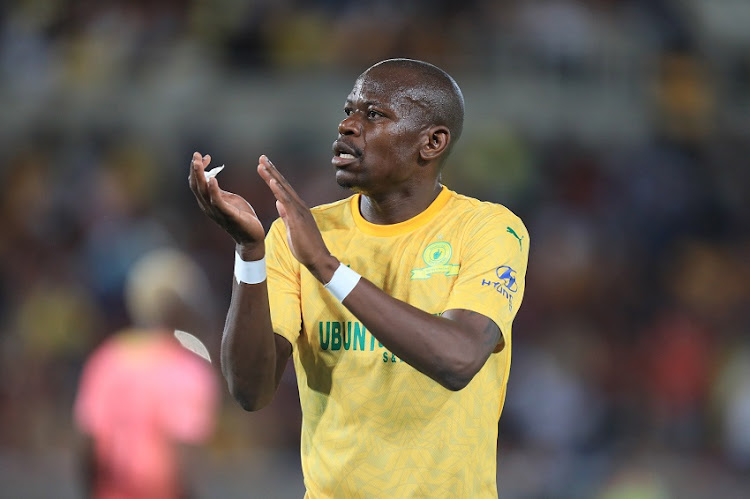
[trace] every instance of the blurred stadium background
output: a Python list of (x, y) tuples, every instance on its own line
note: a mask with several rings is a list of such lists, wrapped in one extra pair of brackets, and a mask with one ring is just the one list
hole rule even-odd
[[(746, 0), (436, 0), (353, 2), (330, 0), (131, 0), (65, 1), (4, 1), (0, 7), (0, 278), (0, 497), (80, 497), (78, 441), (71, 419), (71, 406), (83, 359), (102, 339), (127, 323), (122, 300), (122, 280), (133, 261), (147, 250), (167, 245), (188, 251), (210, 275), (213, 303), (205, 304), (218, 341), (229, 296), (233, 262), (231, 241), (200, 212), (187, 186), (188, 163), (193, 150), (212, 154), (216, 165), (226, 163), (221, 185), (248, 196), (267, 226), (276, 216), (271, 197), (253, 171), (258, 155), (267, 153), (312, 205), (347, 196), (334, 183), (329, 160), (344, 100), (356, 76), (370, 64), (392, 55), (421, 58), (446, 68), (462, 85), (467, 103), (466, 131), (445, 172), (445, 183), (455, 190), (508, 205), (526, 221), (532, 240), (527, 296), (514, 326), (514, 357), (508, 399), (500, 425), (498, 485), (503, 498), (634, 498), (750, 497), (750, 88), (750, 3)], [(298, 452), (299, 410), (293, 374), (290, 369), (272, 407), (247, 415), (226, 394), (216, 435), (193, 471), (201, 497), (302, 497)]]

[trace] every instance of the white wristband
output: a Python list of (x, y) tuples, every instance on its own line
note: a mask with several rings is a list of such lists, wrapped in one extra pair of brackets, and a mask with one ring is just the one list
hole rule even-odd
[(234, 275), (238, 283), (257, 284), (266, 280), (266, 270), (265, 257), (257, 261), (244, 261), (236, 251), (235, 256)]
[(343, 301), (350, 293), (359, 281), (361, 277), (358, 273), (341, 263), (335, 271), (330, 281), (326, 284), (324, 286), (332, 295), (340, 301)]

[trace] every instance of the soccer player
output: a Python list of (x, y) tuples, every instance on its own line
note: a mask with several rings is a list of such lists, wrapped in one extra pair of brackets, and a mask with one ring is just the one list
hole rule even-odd
[(77, 426), (86, 437), (83, 461), (86, 497), (101, 499), (173, 499), (189, 497), (192, 493), (187, 460), (207, 441), (213, 430), (219, 399), (217, 377), (209, 363), (180, 346), (173, 334), (175, 327), (186, 328), (201, 321), (194, 319), (195, 308), (200, 306), (206, 279), (201, 269), (187, 255), (172, 249), (159, 249), (142, 256), (129, 272), (125, 290), (127, 309), (135, 326), (115, 334), (96, 349), (85, 364), (75, 402), (74, 415)]
[(463, 127), (464, 105), (460, 88), (447, 73), (428, 63), (406, 59), (392, 59), (375, 64), (360, 75), (347, 98), (331, 158), (337, 183), (356, 192), (348, 199), (309, 209), (267, 157), (261, 156), (256, 170), (274, 194), (280, 216), (266, 233), (247, 200), (221, 189), (216, 178), (205, 173), (211, 157), (193, 154), (188, 182), (203, 211), (229, 233), (236, 243), (235, 283), (222, 341), (221, 366), (232, 394), (246, 410), (258, 410), (271, 401), (290, 354), (294, 359), (303, 414), (301, 452), (307, 497), (496, 497), (497, 422), (503, 406), (510, 364), (511, 323), (522, 301), (530, 238), (521, 220), (505, 207), (460, 195), (440, 184), (440, 172)]

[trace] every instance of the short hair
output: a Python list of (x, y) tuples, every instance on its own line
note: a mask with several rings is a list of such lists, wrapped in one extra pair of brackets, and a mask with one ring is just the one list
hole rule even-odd
[(418, 92), (418, 98), (424, 105), (426, 112), (425, 119), (436, 125), (446, 126), (451, 132), (450, 150), (461, 135), (463, 129), (464, 115), (464, 99), (460, 88), (455, 80), (445, 71), (432, 64), (418, 60), (403, 58), (395, 58), (379, 62), (367, 69), (360, 77), (361, 79), (374, 69), (382, 67), (393, 67), (406, 70), (414, 75), (418, 82), (414, 87)]

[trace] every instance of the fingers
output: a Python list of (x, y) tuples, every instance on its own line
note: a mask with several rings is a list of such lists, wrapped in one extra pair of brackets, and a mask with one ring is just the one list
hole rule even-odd
[(268, 184), (277, 200), (285, 204), (289, 204), (293, 201), (290, 196), (289, 192), (275, 179), (271, 179)]
[(270, 179), (269, 185), (276, 199), (275, 205), (280, 216), (288, 228), (293, 229), (296, 224), (296, 218), (288, 216), (289, 212), (300, 214), (300, 207), (292, 202), (289, 195), (275, 179)]
[(194, 176), (193, 173), (198, 171), (203, 173), (206, 167), (210, 164), (211, 156), (207, 154), (207, 155), (202, 156), (199, 152), (195, 151), (191, 159), (191, 169), (189, 178)]
[[(286, 193), (288, 201), (297, 203), (302, 206), (306, 207), (306, 205), (289, 183), (268, 158), (263, 154), (259, 159), (258, 172), (267, 184), (272, 189), (275, 195), (277, 191)], [(271, 182), (272, 180), (276, 181), (278, 188), (275, 192)], [(276, 196), (278, 200), (280, 197)]]
[(211, 206), (215, 206), (221, 209), (223, 200), (222, 201), (221, 191), (218, 186), (218, 182), (216, 178), (210, 178), (207, 182), (207, 193), (208, 195), (207, 200)]
[(280, 216), (287, 226), (288, 226), (287, 218), (287, 214), (286, 210), (281, 202), (277, 200), (275, 204), (278, 212)]
[(200, 152), (194, 152), (190, 163), (189, 184), (199, 204), (204, 211), (208, 208), (208, 203), (207, 184), (204, 173), (205, 167), (209, 164), (211, 159), (209, 155), (201, 156)]
[(305, 217), (305, 213), (309, 214), (309, 210), (306, 205), (299, 197), (291, 186), (264, 154), (259, 159), (258, 172), (270, 188), (276, 199), (276, 208), (288, 229), (293, 230)]
[(189, 178), (190, 187), (194, 194), (202, 210), (213, 219), (221, 224), (228, 210), (231, 210), (222, 194), (223, 192), (218, 184), (218, 180), (214, 177), (206, 179), (205, 171), (211, 160), (211, 156), (207, 155), (201, 156), (199, 152), (195, 152), (192, 157)]

